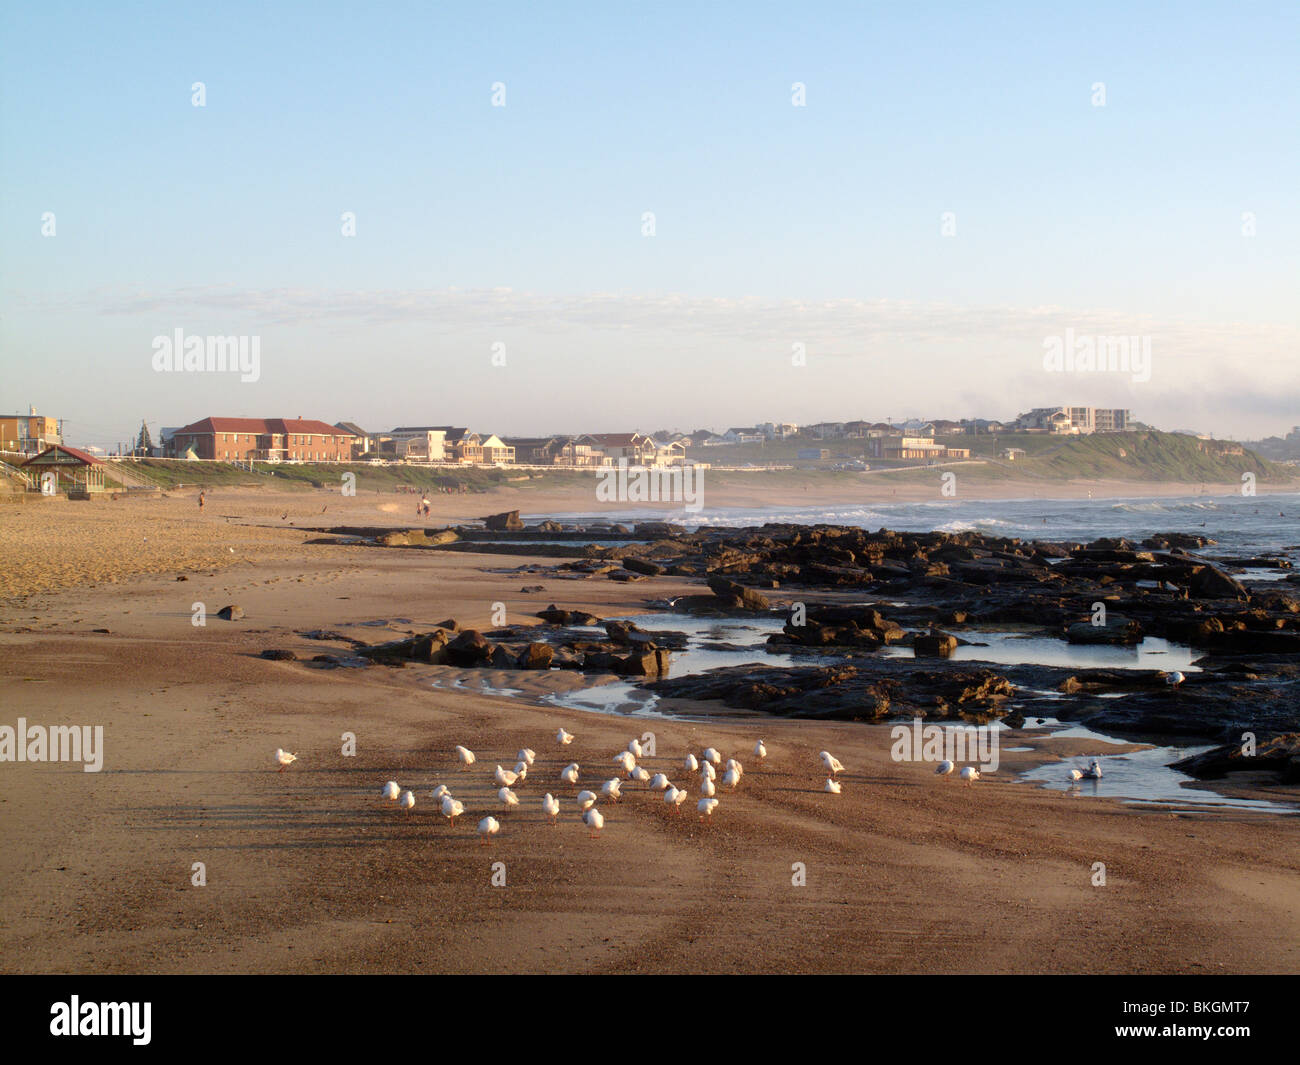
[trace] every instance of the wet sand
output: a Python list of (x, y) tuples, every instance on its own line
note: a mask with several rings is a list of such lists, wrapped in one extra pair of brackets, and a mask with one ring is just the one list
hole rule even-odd
[[(290, 648), (303, 657), (347, 648), (300, 635), (324, 627), (373, 642), (449, 618), (485, 628), (498, 601), (515, 624), (551, 602), (605, 616), (646, 611), (646, 602), (694, 587), (673, 579), (563, 581), (504, 573), (527, 558), (377, 548), (305, 546), (297, 528), (257, 528), (285, 502), (216, 491), (202, 517), (187, 500), (12, 507), (0, 516), (8, 593), (0, 606), (0, 677), (8, 697), (2, 723), (104, 724), (106, 757), (100, 774), (66, 764), (0, 763), (0, 969), (7, 972), (1300, 972), (1300, 817), (1152, 810), (1045, 790), (1016, 780), (1017, 769), (1086, 751), (1011, 734), (1005, 745), (1045, 748), (1012, 756), (971, 790), (889, 757), (888, 726), (783, 721), (730, 712), (713, 721), (618, 718), (548, 706), (538, 701), (572, 676), (510, 672), (483, 678), (520, 690), (510, 698), (448, 687), (480, 678), (439, 666), (327, 670), (257, 657), (264, 648)], [(577, 760), (585, 787), (614, 775), (613, 753), (652, 730), (659, 755), (642, 762), (683, 784), (682, 754), (712, 744), (747, 766), (741, 786), (705, 825), (695, 817), (696, 786), (679, 817), (655, 793), (626, 786), (599, 839), (590, 839), (558, 768)], [(501, 814), (490, 773), (526, 745), (539, 753), (514, 813)], [(841, 796), (823, 794), (817, 751), (831, 749), (847, 767)], [(454, 829), (436, 813), (428, 791), (445, 782), (468, 808)], [(418, 805), (406, 817), (378, 796), (388, 778), (415, 789)], [(478, 497), (445, 497), (471, 517), (506, 508)], [(503, 823), (500, 836), (482, 847), (473, 827), (489, 811)], [(560, 824), (547, 825), (539, 805), (545, 790), (562, 800)], [(462, 742), (479, 754), (473, 770), (458, 770), (451, 749)], [(271, 761), (276, 746), (296, 752), (300, 760), (281, 775)], [(239, 623), (213, 617), (228, 602), (248, 612)], [(760, 767), (749, 752), (760, 735), (772, 754)], [(205, 863), (207, 886), (192, 886), (193, 862)], [(193, 603), (207, 605), (207, 625), (191, 625)], [(577, 737), (563, 749), (553, 739), (561, 724)], [(356, 756), (342, 754), (344, 733), (356, 734)], [(491, 886), (495, 862), (504, 863), (505, 887)], [(297, 496), (307, 524), (316, 494)], [(1106, 886), (1094, 886), (1095, 863), (1105, 863)], [(806, 885), (792, 885), (797, 862), (806, 869)]]

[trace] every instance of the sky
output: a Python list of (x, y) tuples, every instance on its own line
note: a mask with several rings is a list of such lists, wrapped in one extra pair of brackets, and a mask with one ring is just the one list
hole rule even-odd
[[(1253, 439), (1300, 424), (1300, 151), (1300, 7), (1292, 3), (1150, 4), (895, 3), (79, 4), (42, 1), (0, 7), (0, 414), (36, 409), (64, 420), (67, 443), (105, 446), (211, 415), (348, 419), (374, 432), (406, 424), (462, 424), (500, 434), (718, 428), (768, 421), (991, 417), (1057, 404), (1126, 407), (1150, 425)], [(156, 337), (256, 337), (257, 374), (156, 369)], [(1151, 355), (1147, 372), (1049, 369), (1043, 359), (1054, 338), (1127, 337)]]

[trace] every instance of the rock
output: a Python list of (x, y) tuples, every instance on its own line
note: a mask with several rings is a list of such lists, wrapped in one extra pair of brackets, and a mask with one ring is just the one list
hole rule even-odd
[(631, 534), (639, 538), (655, 539), (672, 537), (685, 534), (686, 529), (682, 526), (665, 522), (642, 522), (635, 525)]
[(1248, 600), (1249, 596), (1245, 589), (1238, 581), (1209, 565), (1205, 565), (1195, 569), (1188, 583), (1189, 594), (1195, 599), (1234, 599), (1244, 601)]
[(545, 586), (541, 585), (527, 585), (520, 588), (520, 593), (525, 594), (531, 594), (545, 591)]
[(479, 631), (468, 629), (458, 634), (446, 647), (447, 660), (450, 664), (464, 668), (472, 668), (478, 666), (490, 656), (493, 646)]
[(658, 576), (664, 572), (664, 567), (656, 563), (643, 559), (629, 556), (623, 558), (623, 566), (627, 569), (639, 574), (650, 576)]
[(1244, 753), (1242, 742), (1230, 743), (1170, 764), (1171, 768), (1200, 779), (1217, 779), (1234, 772), (1251, 771), (1269, 771), (1278, 773), (1282, 783), (1300, 783), (1300, 733), (1293, 732), (1274, 737), (1257, 745), (1253, 754)]
[(217, 616), (228, 621), (233, 621), (242, 619), (246, 616), (244, 611), (239, 605), (228, 605), (217, 611)]
[(291, 650), (285, 649), (266, 649), (261, 652), (260, 657), (264, 659), (278, 661), (297, 661), (297, 654)]
[(538, 642), (530, 642), (519, 656), (517, 665), (520, 669), (543, 670), (551, 668), (555, 653), (553, 649), (547, 644)]
[(745, 587), (723, 576), (711, 575), (707, 582), (713, 593), (726, 603), (743, 609), (757, 611), (766, 611), (770, 609), (770, 602), (761, 593)]
[(488, 531), (519, 531), (524, 529), (524, 523), (520, 520), (518, 509), (489, 516), (482, 519)]
[(433, 664), (442, 664), (446, 662), (447, 633), (440, 629), (428, 634), (419, 635), (368, 647), (359, 647), (357, 651), (358, 655), (369, 660), (386, 664), (402, 664), (408, 661), (418, 661)]
[(956, 637), (946, 634), (934, 633), (932, 634), (917, 634), (913, 640), (913, 650), (916, 657), (949, 657), (959, 644)]
[(1065, 633), (1067, 643), (1089, 645), (1095, 644), (1116, 645), (1130, 645), (1140, 643), (1144, 637), (1142, 627), (1137, 621), (1112, 613), (1108, 613), (1104, 625), (1095, 625), (1090, 621), (1076, 622), (1067, 626)]

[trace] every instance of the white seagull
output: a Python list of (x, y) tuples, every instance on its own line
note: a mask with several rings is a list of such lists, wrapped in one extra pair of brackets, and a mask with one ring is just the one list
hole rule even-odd
[(743, 765), (736, 759), (733, 758), (728, 760), (725, 768), (730, 771), (734, 769), (738, 776), (743, 776), (744, 770)]
[(822, 751), (819, 756), (823, 766), (833, 776), (839, 772), (844, 771), (844, 766), (831, 754), (827, 751)]
[(1166, 684), (1171, 687), (1176, 687), (1182, 684), (1186, 679), (1184, 674), (1179, 671), (1173, 671), (1166, 674), (1164, 679)]
[(560, 774), (560, 778), (563, 782), (576, 785), (579, 779), (579, 765), (576, 763), (571, 763), (563, 769)]
[(717, 798), (707, 797), (699, 800), (697, 807), (701, 821), (710, 818), (720, 802)]
[(713, 797), (716, 793), (716, 785), (708, 776), (702, 774), (700, 789), (702, 795), (706, 797)]
[(629, 779), (634, 780), (640, 783), (646, 783), (650, 780), (651, 776), (648, 770), (643, 767), (638, 766), (629, 773)]
[(521, 760), (514, 766), (514, 773), (516, 774), (517, 782), (522, 783), (526, 779), (528, 764), (525, 760)]
[(702, 756), (704, 760), (711, 763), (716, 766), (721, 762), (721, 754), (715, 748), (709, 747), (704, 751)]
[(972, 786), (974, 782), (980, 780), (980, 774), (978, 770), (972, 766), (967, 766), (961, 770), (960, 776), (966, 787)]
[(1081, 774), (1083, 779), (1098, 780), (1102, 779), (1102, 770), (1098, 760), (1094, 758), (1091, 761), (1087, 769)]
[(494, 778), (494, 782), (500, 786), (504, 787), (508, 787), (514, 784), (518, 779), (518, 774), (504, 769), (498, 764), (495, 771)]
[(498, 833), (500, 829), (500, 824), (493, 816), (487, 816), (480, 821), (477, 829), (483, 844), (488, 844), (490, 837)]
[(577, 795), (576, 800), (580, 808), (585, 811), (595, 805), (597, 801), (597, 797), (595, 793), (589, 790), (583, 790)]
[(626, 750), (634, 756), (634, 757), (639, 758), (643, 756), (643, 749), (638, 739), (634, 738), (628, 743)]
[(550, 793), (546, 793), (543, 798), (542, 803), (543, 810), (552, 824), (554, 824), (560, 811), (560, 803)]
[(678, 789), (675, 787), (669, 787), (665, 793), (664, 798), (665, 802), (671, 806), (676, 813), (680, 806), (688, 797), (688, 793), (683, 789)]
[(636, 762), (636, 756), (627, 750), (619, 753), (614, 759), (614, 763), (622, 768), (625, 773), (630, 773), (635, 768)]
[(684, 764), (685, 770), (692, 773), (699, 770), (699, 763), (696, 757), (693, 753), (688, 753), (685, 757)]
[(574, 736), (561, 727), (556, 734), (556, 742), (562, 745), (568, 745), (572, 743)]
[(385, 800), (392, 801), (396, 801), (400, 796), (401, 789), (396, 781), (388, 781), (383, 788), (382, 796)]
[(435, 802), (441, 803), (442, 799), (446, 796), (450, 794), (449, 790), (446, 785), (440, 784), (431, 792), (431, 796)]
[(502, 787), (498, 792), (498, 797), (502, 804), (508, 808), (518, 806), (519, 800), (516, 794), (508, 787)]
[(588, 826), (591, 831), (590, 834), (592, 838), (597, 838), (604, 824), (604, 818), (601, 812), (597, 808), (593, 807), (583, 812), (582, 817), (583, 822)]
[(517, 754), (517, 760), (532, 765), (536, 756), (533, 750), (529, 748), (522, 748)]
[(474, 753), (467, 748), (459, 745), (455, 747), (455, 753), (462, 766), (467, 768), (475, 763), (476, 759)]
[(279, 767), (278, 772), (282, 772), (290, 765), (297, 760), (297, 756), (282, 749), (277, 748), (275, 752), (275, 758)]
[(621, 783), (617, 778), (612, 778), (604, 782), (601, 792), (602, 797), (610, 799), (613, 802), (617, 803), (622, 795), (620, 793)]
[(733, 789), (737, 787), (740, 781), (741, 776), (740, 771), (736, 768), (729, 768), (724, 775), (722, 781), (723, 786)]
[(669, 781), (665, 774), (661, 773), (657, 773), (649, 780), (649, 787), (653, 789), (664, 790), (671, 786)]
[(825, 782), (824, 790), (826, 793), (837, 794), (841, 794), (842, 785), (834, 779), (828, 778)]
[(754, 749), (754, 755), (761, 760), (767, 757), (767, 750), (763, 740), (759, 739), (755, 744)]
[(701, 773), (710, 780), (716, 780), (716, 768), (709, 762), (706, 761), (701, 764)]
[(405, 811), (409, 812), (415, 806), (415, 798), (412, 791), (408, 789), (402, 792), (399, 801), (399, 807)]
[(447, 818), (452, 826), (454, 826), (456, 817), (464, 813), (464, 807), (463, 803), (455, 799), (449, 794), (443, 796), (441, 803), (441, 811), (443, 816)]
[(937, 766), (935, 770), (936, 775), (947, 777), (955, 770), (955, 762), (951, 760), (943, 760)]

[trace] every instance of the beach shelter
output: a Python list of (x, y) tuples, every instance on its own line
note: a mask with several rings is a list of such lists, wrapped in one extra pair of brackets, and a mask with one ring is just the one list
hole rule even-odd
[(47, 473), (53, 476), (53, 492), (65, 491), (72, 495), (81, 495), (104, 491), (104, 463), (85, 451), (62, 445), (52, 445), (23, 463), (23, 468), (27, 470), (36, 486), (46, 492), (44, 486), (50, 483), (46, 477)]

